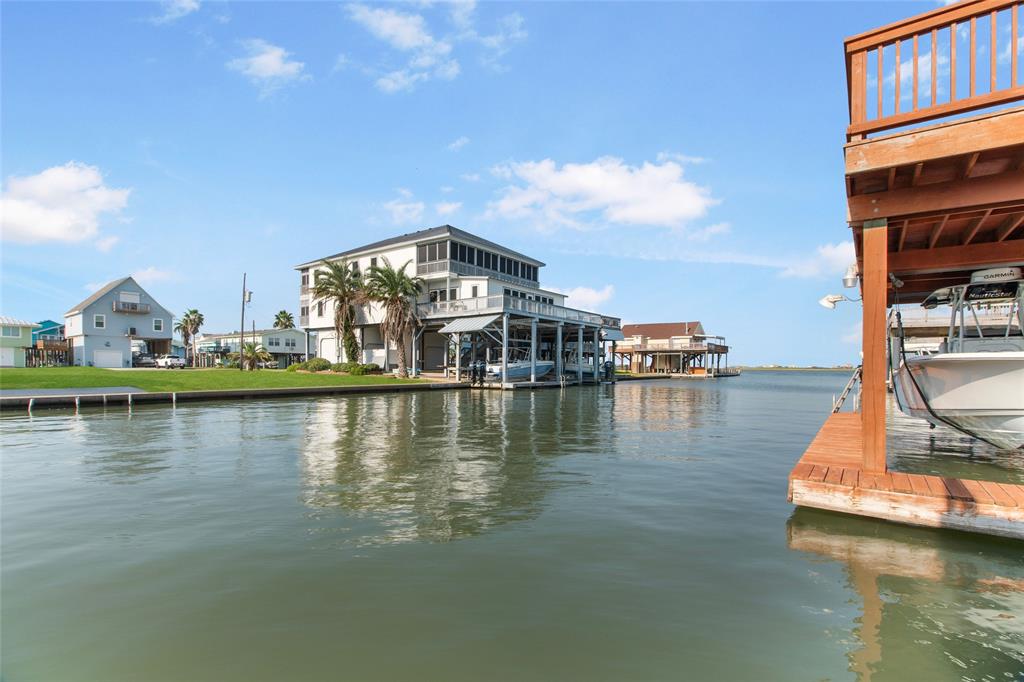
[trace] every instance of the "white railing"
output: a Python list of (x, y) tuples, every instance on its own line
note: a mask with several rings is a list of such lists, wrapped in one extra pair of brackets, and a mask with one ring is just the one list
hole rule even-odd
[(682, 351), (699, 350), (697, 351), (728, 349), (724, 342), (697, 342), (676, 340), (645, 342), (635, 343), (628, 340), (617, 343), (617, 349), (622, 351), (637, 350), (667, 350), (665, 351), (678, 350)]
[(621, 325), (619, 319), (598, 314), (522, 298), (500, 295), (441, 302), (419, 304), (418, 312), (421, 317), (428, 318), (493, 313), (521, 313), (554, 319), (560, 321), (584, 323), (584, 324), (617, 328)]

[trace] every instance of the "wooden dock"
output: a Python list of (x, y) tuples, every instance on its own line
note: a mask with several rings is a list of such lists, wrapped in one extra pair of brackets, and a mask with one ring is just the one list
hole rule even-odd
[(896, 472), (870, 473), (862, 469), (864, 446), (860, 413), (836, 413), (829, 417), (789, 476), (789, 500), (796, 505), (877, 518), (912, 525), (963, 530), (1020, 539), (1024, 539), (1024, 486), (997, 482)]

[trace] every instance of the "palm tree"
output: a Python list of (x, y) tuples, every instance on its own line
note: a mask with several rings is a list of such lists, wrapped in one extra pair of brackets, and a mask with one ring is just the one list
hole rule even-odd
[(201, 327), (205, 321), (204, 315), (196, 309), (189, 309), (183, 315), (173, 329), (182, 335), (183, 343), (188, 347), (190, 339), (192, 344), (192, 365), (195, 366), (197, 358), (196, 338)]
[(386, 354), (389, 339), (394, 340), (398, 348), (398, 372), (400, 377), (407, 377), (406, 346), (410, 334), (418, 322), (416, 315), (415, 298), (421, 291), (423, 282), (421, 278), (408, 275), (406, 269), (412, 261), (408, 261), (399, 269), (393, 268), (387, 258), (383, 257), (383, 266), (371, 268), (366, 278), (365, 287), (368, 300), (380, 303), (384, 313), (381, 328)]
[(342, 341), (348, 362), (357, 362), (359, 355), (359, 346), (354, 333), (355, 309), (366, 302), (363, 287), (363, 280), (360, 274), (349, 262), (344, 260), (332, 262), (323, 260), (324, 269), (316, 271), (313, 285), (311, 289), (313, 302), (322, 301), (332, 303), (334, 307), (334, 325), (336, 345), (336, 360), (341, 361), (341, 345), (337, 342)]
[[(272, 355), (264, 349), (263, 345), (253, 342), (245, 342), (242, 347), (241, 357), (240, 361), (243, 367), (251, 371), (259, 369), (259, 363), (264, 362), (268, 362), (273, 359)], [(239, 353), (230, 353), (228, 357), (233, 361), (239, 361)]]
[(294, 319), (291, 313), (285, 310), (281, 310), (276, 314), (273, 326), (276, 329), (291, 329), (295, 327)]

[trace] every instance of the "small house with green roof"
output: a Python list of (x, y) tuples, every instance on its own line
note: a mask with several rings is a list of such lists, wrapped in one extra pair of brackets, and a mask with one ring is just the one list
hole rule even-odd
[(0, 367), (26, 367), (25, 352), (32, 344), (32, 331), (39, 325), (35, 323), (4, 316), (0, 316)]

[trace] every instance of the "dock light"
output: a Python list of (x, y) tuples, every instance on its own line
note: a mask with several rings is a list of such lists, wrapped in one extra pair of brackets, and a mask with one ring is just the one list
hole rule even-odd
[(844, 301), (851, 301), (846, 296), (839, 294), (831, 294), (825, 296), (818, 301), (819, 304), (827, 309), (834, 310), (839, 302)]
[(848, 267), (845, 275), (842, 280), (845, 288), (854, 288), (858, 285), (859, 277), (858, 267), (855, 262)]

